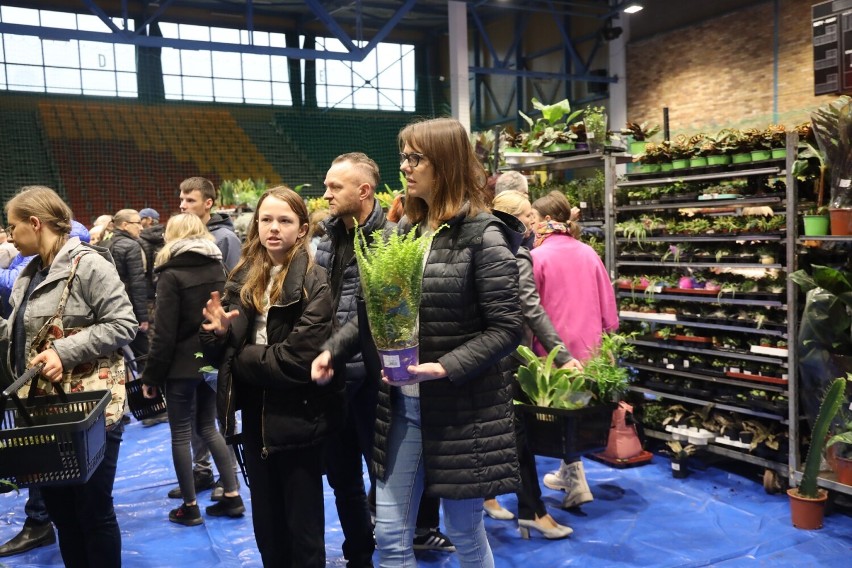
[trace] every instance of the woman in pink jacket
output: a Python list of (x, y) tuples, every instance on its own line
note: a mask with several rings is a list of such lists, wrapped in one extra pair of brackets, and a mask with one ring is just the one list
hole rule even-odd
[[(571, 354), (583, 363), (590, 358), (601, 343), (602, 333), (618, 329), (618, 316), (614, 291), (603, 262), (591, 247), (577, 240), (579, 229), (571, 217), (571, 205), (563, 193), (553, 191), (533, 202), (533, 211), (538, 216), (536, 245), (532, 252), (534, 277), (542, 305)], [(546, 474), (543, 480), (546, 487), (567, 492), (562, 508), (572, 508), (594, 500), (586, 480), (582, 462), (578, 459), (572, 463), (563, 462), (559, 471)], [(541, 345), (534, 341), (534, 350), (541, 355), (547, 354)]]

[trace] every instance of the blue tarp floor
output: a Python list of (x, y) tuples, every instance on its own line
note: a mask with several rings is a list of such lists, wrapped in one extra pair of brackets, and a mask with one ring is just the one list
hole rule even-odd
[[(560, 510), (561, 493), (543, 488), (546, 503), (556, 520), (574, 527), (575, 533), (567, 540), (549, 541), (535, 535), (528, 541), (521, 539), (514, 521), (485, 520), (497, 567), (623, 566), (689, 567), (704, 566), (731, 567), (745, 566), (852, 567), (852, 518), (844, 508), (826, 517), (824, 530), (801, 531), (791, 527), (787, 495), (768, 495), (759, 482), (712, 466), (683, 480), (672, 478), (666, 457), (655, 456), (651, 464), (631, 469), (616, 469), (584, 459), (595, 500), (576, 513)], [(123, 565), (127, 568), (182, 567), (261, 567), (249, 516), (242, 519), (205, 518), (205, 523), (197, 527), (181, 527), (167, 521), (168, 511), (179, 503), (166, 497), (167, 491), (177, 484), (171, 461), (169, 429), (166, 423), (145, 429), (135, 420), (127, 428), (122, 446), (114, 497), (123, 540)], [(9, 539), (21, 529), (26, 492), (0, 495), (0, 543)], [(325, 488), (327, 566), (346, 566), (341, 553), (342, 536), (331, 491)], [(58, 567), (63, 565), (56, 545), (0, 560), (0, 567)], [(459, 566), (452, 554), (430, 553), (419, 555), (419, 566), (434, 568)], [(539, 475), (559, 467), (556, 459), (538, 457)], [(514, 495), (500, 497), (504, 506), (516, 511)], [(207, 505), (210, 492), (200, 494), (199, 504)], [(247, 490), (243, 489), (247, 507), (251, 511)]]

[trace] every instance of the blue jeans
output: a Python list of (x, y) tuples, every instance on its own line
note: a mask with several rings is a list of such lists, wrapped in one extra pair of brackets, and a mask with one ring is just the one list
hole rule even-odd
[[(392, 397), (393, 411), (387, 451), (387, 481), (377, 480), (377, 508), (375, 534), (379, 551), (379, 563), (381, 567), (396, 568), (417, 567), (413, 549), (413, 536), (416, 523), (417, 511), (424, 489), (425, 474), (423, 456), (419, 398), (404, 396), (394, 387)], [(460, 567), (494, 568), (494, 560), (486, 535), (483, 518), (482, 498), (461, 500), (442, 499), (446, 534), (456, 547)]]
[(113, 505), (112, 494), (123, 428), (119, 425), (106, 433), (105, 456), (86, 484), (40, 488), (50, 517), (57, 529), (60, 551), (66, 568), (117, 568), (121, 566), (121, 536)]

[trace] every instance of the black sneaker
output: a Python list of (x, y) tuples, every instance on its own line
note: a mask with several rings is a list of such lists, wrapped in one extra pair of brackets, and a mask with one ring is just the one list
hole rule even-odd
[(447, 536), (440, 532), (436, 527), (420, 534), (416, 530), (413, 545), (413, 550), (430, 550), (449, 553), (457, 550)]
[(245, 511), (245, 507), (240, 495), (238, 495), (231, 497), (223, 496), (221, 500), (210, 506), (206, 507), (206, 513), (211, 516), (221, 517), (226, 516), (234, 518), (242, 517)]
[(186, 526), (196, 526), (202, 524), (203, 522), (198, 505), (190, 505), (182, 504), (181, 506), (169, 512), (169, 521)]
[[(208, 471), (203, 473), (193, 472), (194, 483), (196, 494), (214, 487), (215, 481), (212, 472)], [(179, 486), (174, 488), (168, 492), (168, 497), (172, 499), (182, 499), (182, 493)]]
[(224, 496), (224, 486), (222, 485), (221, 478), (215, 482), (210, 498), (214, 502), (218, 502), (222, 500)]

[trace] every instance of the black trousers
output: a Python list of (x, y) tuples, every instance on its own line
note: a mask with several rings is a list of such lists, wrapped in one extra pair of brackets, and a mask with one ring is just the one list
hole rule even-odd
[(122, 434), (121, 425), (107, 432), (104, 459), (85, 484), (53, 487), (42, 487), (41, 492), (51, 520), (57, 528), (60, 552), (66, 568), (117, 568), (121, 566), (121, 536), (113, 505), (112, 494)]
[[(334, 491), (336, 507), (344, 536), (342, 551), (349, 568), (362, 568), (372, 566), (372, 558), (375, 548), (369, 505), (364, 485), (363, 474), (364, 458), (369, 464), (373, 446), (373, 433), (378, 390), (378, 385), (367, 379), (357, 383), (347, 383), (347, 415), (342, 429), (329, 439), (325, 454), (325, 464), (328, 483)], [(371, 475), (371, 486), (374, 481)]]
[(244, 412), (243, 433), (246, 467), (250, 485), (252, 508), (252, 518), (256, 541), (265, 568), (324, 568), (326, 559), (324, 539), (325, 523), (322, 473), (323, 445), (272, 453), (265, 457), (261, 456), (262, 443), (258, 424), (253, 424), (251, 419), (247, 420)]

